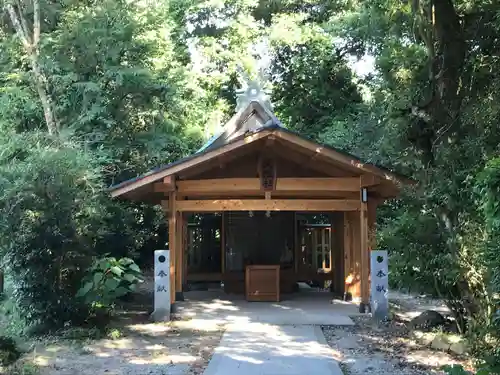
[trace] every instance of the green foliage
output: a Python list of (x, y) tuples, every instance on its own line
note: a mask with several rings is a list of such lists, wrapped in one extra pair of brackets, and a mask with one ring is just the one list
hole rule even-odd
[(16, 363), (8, 368), (5, 373), (7, 375), (36, 375), (40, 374), (40, 368), (36, 365), (28, 362), (24, 363), (22, 363), (16, 362)]
[[(329, 1), (199, 1), (173, 0), (148, 4), (120, 1), (42, 2), (42, 37), (40, 45), (40, 61), (62, 130), (59, 138), (50, 139), (36, 132), (45, 129), (43, 113), (26, 54), (8, 22), (0, 24), (0, 253), (13, 278), (15, 307), (30, 325), (43, 321), (56, 326), (89, 315), (85, 298), (74, 298), (80, 288), (94, 302), (109, 304), (126, 290), (117, 288), (123, 280), (109, 270), (108, 275), (94, 267), (81, 282), (93, 259), (127, 257), (143, 263), (152, 258), (152, 250), (164, 246), (168, 232), (160, 209), (108, 200), (104, 188), (191, 153), (233, 113), (237, 65), (255, 76), (258, 66), (267, 67), (276, 112), (285, 125), (307, 136), (409, 174), (420, 183), (398, 199), (379, 208), (379, 244), (391, 251), (391, 282), (396, 286), (441, 297), (451, 309), (460, 328), (468, 335), (479, 359), (495, 371), (500, 361), (498, 349), (500, 276), (499, 237), (500, 222), (498, 145), (500, 141), (500, 58), (500, 8), (494, 1), (432, 1), (432, 12), (427, 1), (398, 2), (394, 0)], [(361, 77), (352, 71), (353, 62), (362, 56), (373, 63)], [(94, 277), (100, 273), (104, 276), (94, 285)]]
[(16, 343), (11, 337), (0, 336), (0, 366), (7, 366), (13, 363), (20, 357), (21, 353), (17, 347)]
[(451, 375), (490, 375), (491, 371), (487, 368), (481, 368), (476, 371), (477, 372), (471, 373), (471, 372), (464, 369), (463, 366), (459, 365), (445, 365), (447, 366), (443, 366), (443, 370), (446, 374)]
[(116, 340), (122, 337), (123, 335), (123, 334), (120, 330), (115, 328), (116, 329), (112, 329), (107, 333), (107, 337), (112, 340)]
[(141, 281), (141, 271), (135, 262), (129, 258), (122, 258), (118, 260), (113, 257), (104, 257), (95, 260), (93, 264), (88, 270), (86, 275), (83, 279), (81, 288), (78, 291), (76, 296), (84, 299), (86, 303), (96, 308), (110, 308), (119, 298), (124, 296), (135, 290), (136, 285)]
[[(310, 138), (316, 139), (323, 133), (327, 131), (328, 135), (323, 135), (323, 140), (344, 149), (351, 149), (353, 145), (348, 142), (354, 138), (348, 131), (354, 130), (358, 114), (362, 106), (362, 100), (358, 89), (353, 81), (353, 76), (340, 49), (336, 49), (331, 38), (316, 36), (303, 43), (295, 44), (282, 44), (277, 46), (274, 52), (271, 70), (273, 77), (273, 99), (276, 104), (276, 110), (278, 115), (289, 127)], [(343, 139), (334, 139), (337, 135)]]
[[(175, 43), (170, 39), (171, 23), (165, 7), (145, 7), (140, 4), (120, 1), (92, 2), (71, 1), (64, 3), (41, 2), (42, 33), (40, 45), (40, 65), (48, 80), (47, 84), (61, 128), (61, 133), (57, 140), (36, 132), (45, 128), (43, 113), (28, 59), (7, 17), (0, 27), (0, 161), (1, 178), (0, 209), (2, 216), (0, 222), (0, 255), (13, 280), (13, 298), (18, 312), (29, 326), (57, 327), (86, 321), (89, 313), (87, 305), (82, 298), (74, 299), (83, 277), (94, 256), (102, 257), (105, 252), (113, 256), (140, 259), (138, 253), (150, 262), (152, 250), (164, 246), (167, 234), (164, 217), (160, 209), (139, 204), (127, 204), (110, 200), (105, 191), (107, 186), (188, 154), (201, 145), (204, 119), (210, 117), (212, 97), (198, 87), (196, 78), (189, 68), (179, 63), (173, 50)], [(32, 14), (25, 10), (30, 21)]]
[(104, 199), (99, 171), (96, 167), (96, 159), (80, 151), (70, 144), (65, 144), (37, 134), (14, 137), (4, 143), (0, 163), (0, 236), (0, 247), (5, 265), (12, 278), (12, 297), (18, 304), (19, 312), (29, 325), (56, 326), (76, 321), (85, 315), (85, 306), (76, 304), (73, 297), (86, 264), (101, 231), (100, 220), (106, 215), (100, 203)]

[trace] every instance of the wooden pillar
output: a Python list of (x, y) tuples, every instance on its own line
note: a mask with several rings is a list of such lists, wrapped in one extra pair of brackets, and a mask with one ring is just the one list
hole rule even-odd
[(221, 229), (220, 233), (221, 253), (221, 274), (222, 278), (224, 278), (225, 270), (225, 264), (226, 244), (226, 236), (225, 230), (226, 232), (225, 223), (225, 218), (226, 216), (224, 210), (221, 214)]
[(344, 280), (345, 270), (344, 272), (345, 262), (344, 227), (344, 212), (336, 212), (331, 216), (332, 218), (331, 235), (332, 277), (334, 289), (332, 290), (337, 297), (343, 298), (345, 291)]
[(293, 214), (293, 240), (294, 262), (294, 271), (295, 275), (294, 278), (297, 279), (298, 269), (298, 265), (300, 253), (299, 248), (299, 241), (298, 237), (299, 237), (298, 231), (297, 214), (295, 211)]
[(183, 228), (183, 242), (182, 261), (183, 275), (182, 279), (183, 291), (186, 291), (188, 277), (187, 273), (188, 269), (187, 265), (188, 251), (189, 234), (188, 230), (189, 216), (188, 214), (183, 214), (182, 216)]
[(170, 261), (170, 290), (171, 302), (172, 306), (175, 302), (176, 288), (176, 255), (177, 235), (177, 220), (178, 216), (176, 208), (177, 199), (177, 195), (175, 191), (169, 193), (168, 225), (169, 229), (169, 239)]
[(352, 300), (352, 292), (350, 286), (352, 275), (351, 253), (352, 249), (351, 244), (351, 225), (349, 212), (344, 212), (343, 239), (344, 270), (343, 274), (344, 292), (344, 300)]
[(365, 312), (369, 307), (370, 298), (369, 285), (370, 250), (369, 247), (369, 236), (368, 213), (368, 203), (362, 199), (361, 198), (360, 216), (359, 214), (360, 226), (360, 260), (361, 276), (360, 280), (361, 292), (361, 297), (360, 312)]
[(176, 239), (175, 250), (176, 254), (175, 259), (175, 266), (176, 270), (175, 273), (176, 279), (175, 283), (176, 301), (184, 301), (183, 290), (183, 273), (184, 243), (183, 214), (177, 211), (176, 216)]

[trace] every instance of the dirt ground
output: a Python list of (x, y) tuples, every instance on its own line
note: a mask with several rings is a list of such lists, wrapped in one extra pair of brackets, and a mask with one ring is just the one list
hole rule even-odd
[[(177, 321), (166, 323), (151, 323), (148, 319), (152, 302), (150, 294), (142, 292), (136, 295), (133, 300), (123, 305), (118, 319), (112, 323), (117, 337), (98, 340), (57, 340), (53, 343), (42, 342), (23, 360), (36, 363), (41, 374), (62, 375), (141, 375), (145, 374), (182, 375), (201, 375), (208, 364), (214, 349), (220, 341), (224, 327), (211, 322), (195, 321)], [(440, 374), (442, 365), (458, 363), (468, 367), (468, 358), (460, 358), (424, 347), (411, 339), (406, 324), (411, 318), (426, 309), (433, 308), (444, 313), (443, 306), (433, 301), (412, 297), (405, 294), (397, 294), (391, 299), (396, 318), (389, 323), (377, 324), (369, 317), (353, 317), (356, 326), (322, 326), (325, 338), (334, 351), (336, 359), (340, 362), (345, 375), (409, 375)]]
[(353, 317), (356, 326), (335, 327), (329, 326), (322, 327), (326, 340), (334, 350), (336, 359), (340, 362), (344, 375), (359, 375), (363, 374), (380, 375), (412, 375), (443, 374), (441, 367), (448, 364), (460, 364), (466, 368), (470, 368), (470, 361), (466, 356), (458, 357), (448, 353), (434, 350), (420, 344), (411, 338), (407, 325), (410, 319), (427, 309), (433, 309), (446, 314), (446, 310), (440, 302), (396, 293), (391, 300), (395, 318), (386, 323), (376, 323), (369, 317)]
[(33, 352), (31, 360), (38, 365), (41, 374), (62, 375), (98, 375), (102, 374), (113, 375), (132, 375), (155, 374), (173, 375), (190, 374), (202, 374), (212, 354), (213, 348), (217, 346), (223, 333), (221, 327), (215, 326), (197, 326), (192, 323), (179, 321), (166, 324), (157, 324), (147, 323), (135, 324), (125, 327), (118, 331), (123, 336), (115, 339), (105, 339), (80, 343), (69, 344), (62, 341), (49, 345), (40, 346)]
[(164, 323), (152, 323), (149, 318), (150, 310), (153, 305), (152, 294), (144, 290), (140, 290), (132, 299), (119, 308), (117, 317), (113, 320), (109, 331), (108, 338), (96, 340), (86, 339), (66, 339), (56, 338), (53, 343), (41, 340), (22, 361), (36, 364), (40, 374), (61, 375), (192, 375), (202, 374), (210, 359), (214, 349), (220, 341), (224, 328), (218, 324), (196, 321), (175, 321)]

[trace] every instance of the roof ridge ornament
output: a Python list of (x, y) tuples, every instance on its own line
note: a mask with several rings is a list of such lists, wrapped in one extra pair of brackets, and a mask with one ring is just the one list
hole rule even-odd
[(236, 89), (236, 102), (237, 100), (236, 112), (237, 112), (246, 107), (253, 101), (256, 101), (272, 112), (272, 104), (270, 98), (270, 91), (268, 87), (269, 77), (262, 67), (258, 70), (256, 79), (252, 79), (248, 73), (238, 65), (236, 69), (239, 76), (238, 78), (242, 85), (241, 87)]

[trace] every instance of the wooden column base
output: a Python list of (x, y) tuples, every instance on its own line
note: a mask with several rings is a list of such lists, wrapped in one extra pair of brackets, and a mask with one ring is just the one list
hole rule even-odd
[(371, 307), (369, 303), (367, 303), (361, 302), (359, 306), (359, 312), (362, 313), (371, 313)]
[(174, 302), (174, 303), (171, 304), (170, 311), (171, 314), (174, 314), (178, 312), (178, 304)]
[(175, 297), (176, 301), (184, 301), (185, 299), (184, 300), (184, 295), (183, 291), (180, 291), (175, 293)]

